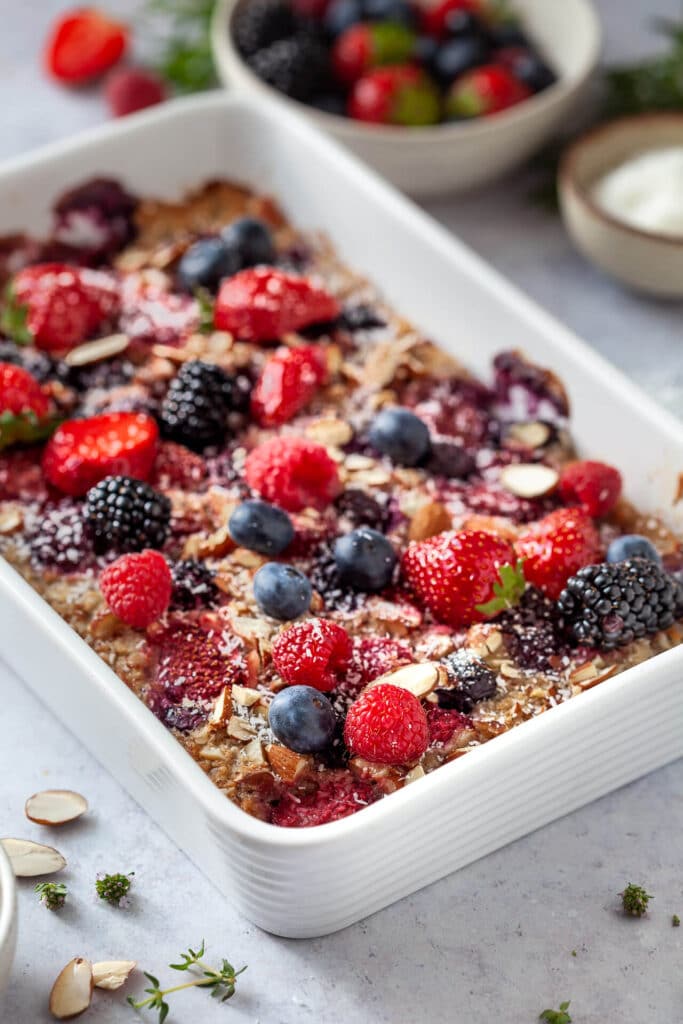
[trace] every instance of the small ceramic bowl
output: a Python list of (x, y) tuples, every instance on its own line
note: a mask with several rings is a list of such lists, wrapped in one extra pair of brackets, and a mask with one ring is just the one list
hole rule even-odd
[(328, 114), (289, 99), (258, 79), (234, 47), (230, 27), (236, 7), (250, 0), (217, 0), (212, 28), (212, 46), (216, 68), (222, 83), (305, 113), (316, 125), (347, 146), (400, 189), (419, 197), (457, 192), (488, 183), (512, 169), (545, 144), (565, 122), (569, 113), (577, 106), (600, 56), (601, 24), (590, 0), (515, 0), (514, 7), (559, 77), (552, 87), (509, 110), (489, 118), (410, 129), (397, 127), (369, 125), (348, 118)]
[(9, 860), (0, 845), (0, 994), (7, 984), (14, 957), (16, 941), (17, 917), (15, 877)]
[(632, 288), (661, 297), (683, 298), (683, 237), (659, 234), (628, 225), (604, 210), (592, 197), (592, 191), (600, 178), (630, 158), (654, 149), (683, 145), (683, 114), (665, 113), (621, 118), (585, 134), (565, 152), (559, 170), (558, 185), (562, 214), (569, 233), (579, 250), (600, 268)]

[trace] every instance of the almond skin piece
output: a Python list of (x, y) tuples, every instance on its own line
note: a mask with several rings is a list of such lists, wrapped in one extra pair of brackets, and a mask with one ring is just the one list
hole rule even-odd
[(33, 822), (42, 825), (57, 826), (72, 822), (88, 811), (88, 802), (82, 795), (70, 790), (47, 790), (35, 794), (28, 798), (25, 805), (25, 813), (27, 818)]
[(419, 541), (424, 540), (450, 529), (452, 525), (452, 518), (445, 506), (439, 502), (431, 502), (422, 506), (411, 519), (408, 536), (411, 541)]
[(75, 1018), (84, 1012), (90, 1006), (94, 985), (92, 965), (87, 959), (78, 957), (71, 960), (62, 970), (58, 976), (51, 990), (49, 1001), (49, 1009), (52, 1016), (59, 1020), (67, 1020)]

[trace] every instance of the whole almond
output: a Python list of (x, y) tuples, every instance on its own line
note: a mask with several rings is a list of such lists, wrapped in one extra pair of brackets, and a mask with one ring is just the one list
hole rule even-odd
[(450, 529), (452, 524), (452, 517), (444, 505), (439, 502), (430, 502), (420, 507), (411, 520), (408, 533), (409, 539), (414, 542), (424, 540)]

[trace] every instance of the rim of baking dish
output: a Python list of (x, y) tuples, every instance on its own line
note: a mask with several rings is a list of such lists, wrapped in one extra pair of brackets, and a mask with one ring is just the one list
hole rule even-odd
[[(683, 662), (683, 646), (666, 651), (605, 681), (598, 686), (514, 728), (357, 813), (328, 824), (298, 829), (283, 828), (251, 817), (223, 794), (150, 710), (9, 563), (0, 557), (0, 582), (12, 588), (14, 599), (23, 602), (60, 647), (67, 647), (109, 699), (115, 701), (134, 727), (144, 731), (148, 742), (163, 761), (182, 767), (183, 779), (200, 805), (242, 838), (277, 849), (320, 848), (337, 843), (359, 829), (377, 828), (387, 816), (398, 816), (430, 791), (442, 787), (452, 794), (457, 776), (476, 769), (482, 757), (490, 758), (525, 740), (532, 730), (551, 729), (563, 714), (567, 718), (589, 704), (597, 710), (602, 702), (609, 699), (614, 687), (622, 687), (627, 700), (629, 685), (657, 670), (657, 665)], [(409, 220), (447, 257), (457, 242), (449, 232), (334, 140), (322, 134), (301, 113), (275, 110), (272, 105), (253, 96), (218, 91), (176, 100), (46, 146), (0, 164), (0, 184), (38, 163), (93, 148), (105, 140), (133, 138), (150, 124), (234, 107), (264, 118), (287, 118), (287, 128), (343, 164), (348, 175), (361, 181), (366, 192), (401, 222)], [(683, 425), (616, 368), (462, 243), (458, 257), (522, 314), (552, 336), (554, 347), (574, 360), (579, 349), (586, 374), (597, 375), (609, 389), (619, 392), (624, 400), (638, 404), (640, 414), (679, 445), (683, 445)]]

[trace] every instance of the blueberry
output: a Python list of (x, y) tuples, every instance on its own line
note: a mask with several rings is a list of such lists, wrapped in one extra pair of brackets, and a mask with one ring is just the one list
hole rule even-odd
[(269, 724), (275, 738), (286, 747), (298, 753), (310, 753), (322, 751), (329, 745), (333, 738), (336, 726), (336, 716), (328, 697), (312, 687), (303, 685), (295, 685), (282, 690), (273, 699), (269, 707)]
[(390, 541), (381, 533), (367, 526), (362, 526), (337, 539), (334, 545), (334, 559), (342, 582), (354, 590), (363, 591), (379, 591), (391, 583), (397, 559), (396, 553)]
[(519, 51), (515, 56), (511, 69), (516, 78), (522, 82), (535, 92), (540, 92), (554, 84), (556, 80), (556, 75), (537, 53), (530, 50), (525, 49)]
[(430, 68), (435, 56), (439, 45), (437, 41), (434, 37), (427, 35), (421, 35), (416, 38), (413, 51), (413, 59), (426, 68)]
[(186, 250), (180, 261), (177, 274), (180, 287), (190, 293), (200, 286), (215, 292), (221, 279), (234, 274), (241, 268), (234, 255), (226, 246), (220, 237), (207, 237), (197, 241)]
[(499, 24), (490, 29), (489, 36), (492, 46), (499, 48), (511, 46), (528, 46), (529, 42), (528, 38), (523, 29), (516, 23), (511, 21)]
[(430, 442), (429, 431), (425, 423), (417, 416), (407, 409), (399, 407), (390, 407), (382, 410), (375, 416), (368, 433), (369, 442), (376, 450), (389, 457), (397, 464), (407, 466), (415, 466), (427, 456), (430, 450)]
[(222, 232), (222, 239), (225, 246), (240, 269), (263, 264), (274, 264), (276, 255), (270, 230), (264, 222), (256, 218), (246, 217), (237, 220), (228, 225)]
[(622, 535), (613, 540), (608, 547), (606, 559), (607, 563), (617, 563), (633, 558), (644, 558), (661, 566), (661, 557), (650, 540), (643, 536), (635, 534), (633, 535)]
[(411, 28), (416, 24), (416, 17), (414, 8), (404, 0), (363, 0), (363, 15), (366, 20), (399, 23)]
[(456, 78), (468, 70), (486, 63), (491, 53), (487, 42), (482, 36), (466, 36), (451, 39), (443, 43), (438, 49), (431, 63), (431, 71), (435, 78), (444, 85), (448, 85)]
[(461, 9), (456, 9), (449, 12), (446, 16), (444, 22), (448, 35), (454, 37), (458, 37), (483, 35), (485, 32), (485, 28), (480, 18), (472, 12)]
[(309, 609), (312, 597), (312, 588), (310, 582), (303, 573), (291, 566), (278, 563), (270, 562), (261, 567), (254, 576), (253, 591), (256, 602), (263, 613), (280, 621), (295, 619)]
[(247, 500), (237, 507), (230, 518), (228, 526), (231, 537), (238, 545), (265, 555), (278, 555), (290, 544), (294, 536), (294, 529), (290, 518), (284, 510), (260, 500)]
[(350, 27), (363, 19), (364, 14), (361, 0), (334, 0), (327, 9), (324, 20), (324, 26), (328, 34), (334, 38), (341, 34)]

